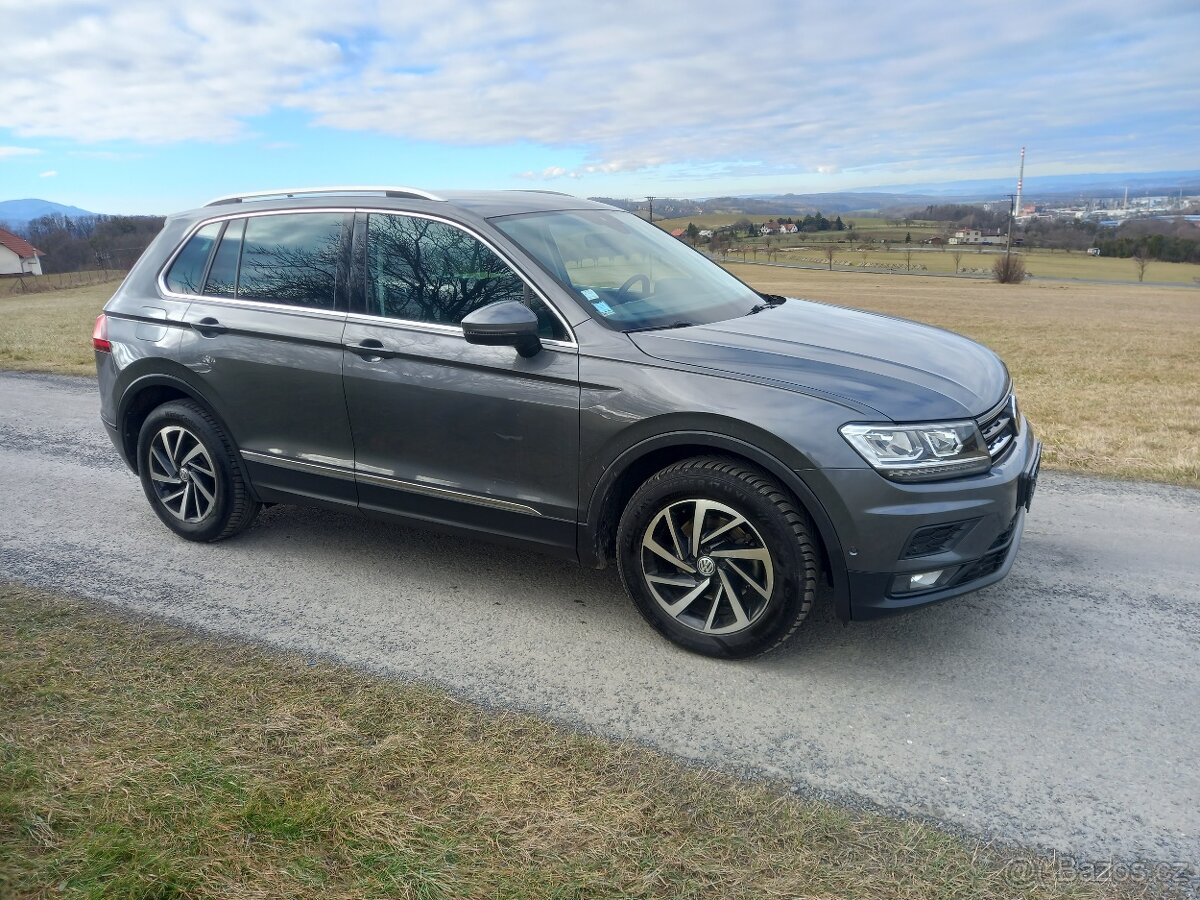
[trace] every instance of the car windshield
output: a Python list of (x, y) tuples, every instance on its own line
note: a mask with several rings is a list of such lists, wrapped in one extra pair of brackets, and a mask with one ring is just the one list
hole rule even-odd
[(540, 263), (615, 330), (628, 331), (706, 324), (746, 315), (762, 303), (762, 297), (733, 276), (660, 229), (630, 213), (601, 210), (576, 210), (511, 216), (494, 220), (494, 224)]

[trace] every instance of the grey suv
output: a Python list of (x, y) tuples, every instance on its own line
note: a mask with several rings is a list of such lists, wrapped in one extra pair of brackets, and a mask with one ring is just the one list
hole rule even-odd
[(776, 646), (799, 627), (823, 582), (841, 620), (866, 619), (947, 599), (1001, 580), (1013, 564), (1038, 471), (1040, 447), (1017, 406), (1007, 369), (990, 350), (952, 333), (897, 319), (758, 292), (634, 214), (550, 192), (451, 192), (439, 195), (408, 188), (342, 188), (232, 196), (171, 218), (98, 318), (94, 335), (104, 424), (164, 525), (190, 541), (217, 541), (247, 528), (263, 504), (307, 504), (402, 520), (534, 548), (596, 568), (614, 561), (641, 615), (668, 639), (703, 654), (742, 658)]

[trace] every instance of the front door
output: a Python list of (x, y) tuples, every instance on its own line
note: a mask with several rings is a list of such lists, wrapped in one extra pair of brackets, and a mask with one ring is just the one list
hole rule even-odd
[[(550, 551), (574, 556), (575, 538), (579, 408), (578, 355), (567, 328), (523, 277), (479, 238), (448, 222), (412, 215), (373, 213), (360, 219), (356, 239), (362, 279), (345, 333), (344, 384), (354, 442), (360, 506), (364, 509), (537, 542)], [(513, 348), (470, 345), (458, 325), (464, 315), (486, 304), (509, 299), (526, 301), (542, 321), (543, 351), (523, 359)]]

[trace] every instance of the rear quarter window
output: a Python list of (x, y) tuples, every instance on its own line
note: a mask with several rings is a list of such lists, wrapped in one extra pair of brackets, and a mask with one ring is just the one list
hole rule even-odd
[(200, 294), (205, 270), (212, 248), (221, 229), (221, 222), (207, 224), (193, 234), (176, 257), (165, 278), (166, 287), (174, 293), (187, 294)]

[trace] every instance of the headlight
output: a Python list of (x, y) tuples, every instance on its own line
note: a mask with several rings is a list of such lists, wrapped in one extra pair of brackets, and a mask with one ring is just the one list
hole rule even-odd
[(841, 434), (862, 457), (884, 476), (901, 481), (917, 481), (950, 478), (986, 472), (990, 468), (991, 459), (981, 434), (973, 421), (912, 425), (845, 425), (840, 428)]

